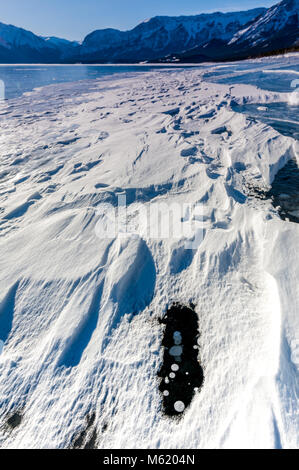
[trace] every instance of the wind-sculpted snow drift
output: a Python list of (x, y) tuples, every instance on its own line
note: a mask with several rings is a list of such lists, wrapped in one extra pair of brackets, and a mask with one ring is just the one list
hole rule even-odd
[[(264, 187), (269, 185), (277, 172), (295, 153), (294, 139), (279, 134), (273, 128), (231, 110), (230, 102), (250, 102), (288, 101), (288, 94), (268, 93), (251, 86), (210, 84), (203, 81), (200, 69), (166, 72), (149, 72), (130, 78), (115, 78), (111, 81), (50, 86), (1, 105), (0, 264), (1, 287), (0, 308), (0, 339), (4, 345), (0, 358), (0, 442), (2, 447), (66, 448), (75, 447), (130, 448), (298, 447), (298, 322), (297, 309), (299, 297), (297, 252), (299, 236), (299, 225), (282, 220), (270, 201), (247, 198), (247, 185)], [(206, 378), (203, 385), (178, 420), (164, 416), (158, 376), (163, 358), (161, 321), (168, 307), (177, 302), (181, 305), (194, 304), (200, 330), (197, 358)], [(115, 208), (120, 194), (127, 197), (128, 219), (134, 222), (137, 212), (157, 204), (189, 206), (183, 221), (194, 218), (202, 225), (202, 236), (198, 244), (188, 250), (185, 237), (151, 237), (145, 229), (134, 235), (124, 233), (118, 238), (100, 236), (105, 226), (104, 207)], [(202, 208), (200, 219), (193, 210)], [(175, 411), (183, 412), (180, 403)]]

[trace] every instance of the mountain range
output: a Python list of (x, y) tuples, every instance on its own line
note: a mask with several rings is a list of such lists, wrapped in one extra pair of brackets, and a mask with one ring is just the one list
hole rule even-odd
[(108, 63), (169, 62), (198, 62), (216, 60), (228, 60), (248, 58), (272, 53), (276, 51), (299, 50), (299, 26), (298, 22), (299, 0), (284, 0), (269, 8), (258, 8), (246, 11), (227, 13), (216, 13), (174, 17), (158, 16), (145, 21), (129, 31), (122, 31), (110, 28), (95, 31), (86, 36), (82, 43), (54, 37), (40, 37), (24, 29), (0, 23), (0, 63), (7, 63)]

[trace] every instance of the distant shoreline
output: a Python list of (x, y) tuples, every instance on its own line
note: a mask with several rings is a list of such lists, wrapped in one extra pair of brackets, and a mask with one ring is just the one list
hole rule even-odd
[(275, 53), (256, 57), (252, 57), (243, 59), (235, 59), (214, 61), (196, 62), (191, 63), (187, 62), (186, 63), (180, 62), (164, 62), (134, 63), (0, 63), (0, 67), (11, 66), (54, 66), (58, 67), (65, 66), (73, 67), (74, 66), (84, 66), (97, 67), (101, 66), (114, 67), (172, 67), (192, 67), (217, 64), (222, 63), (226, 63), (244, 62), (263, 58), (272, 57), (282, 58), (283, 57), (290, 57), (295, 56), (299, 54), (299, 49), (291, 52), (275, 54)]

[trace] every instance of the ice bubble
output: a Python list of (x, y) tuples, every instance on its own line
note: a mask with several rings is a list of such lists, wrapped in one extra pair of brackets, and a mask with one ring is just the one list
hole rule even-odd
[(163, 393), (164, 396), (169, 396), (169, 391), (167, 390), (166, 389)]
[(167, 376), (165, 379), (165, 383), (168, 384), (169, 382), (169, 380)]
[(4, 347), (4, 343), (1, 339), (0, 341), (0, 356), (2, 354)]
[(172, 372), (172, 373), (169, 374), (170, 378), (175, 378), (175, 376), (176, 374)]
[(179, 366), (176, 364), (172, 364), (171, 369), (175, 372), (179, 370)]
[(169, 350), (169, 354), (173, 356), (178, 356), (182, 355), (182, 352), (183, 350), (181, 346), (174, 346)]
[(173, 337), (175, 345), (180, 345), (182, 342), (182, 337), (180, 332), (179, 331), (175, 331), (173, 335)]
[(180, 413), (184, 411), (185, 407), (184, 403), (181, 401), (177, 401), (176, 403), (175, 401), (174, 408), (175, 410)]

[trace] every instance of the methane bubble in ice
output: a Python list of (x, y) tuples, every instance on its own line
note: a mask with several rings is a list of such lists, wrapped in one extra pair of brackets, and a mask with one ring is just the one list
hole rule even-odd
[[(185, 410), (189, 407), (196, 392), (200, 390), (204, 379), (203, 374), (203, 370), (198, 360), (200, 346), (198, 346), (199, 342), (198, 317), (192, 305), (188, 307), (174, 304), (160, 321), (163, 326), (163, 338), (162, 342), (163, 352), (163, 360), (161, 368), (158, 374), (160, 381), (159, 388), (162, 398), (162, 409), (164, 414), (170, 417), (180, 418), (183, 414)], [(165, 379), (169, 378), (169, 384)], [(163, 393), (167, 391), (167, 396)]]
[(181, 356), (183, 350), (181, 346), (174, 346), (169, 350), (169, 354), (173, 356)]
[(163, 393), (164, 396), (169, 396), (169, 391), (167, 390), (166, 389)]
[(182, 413), (184, 411), (185, 407), (184, 403), (181, 401), (177, 401), (176, 403), (175, 401), (174, 407), (175, 411), (179, 412), (177, 413)]
[(175, 331), (177, 332), (174, 332), (173, 337), (175, 346), (176, 345), (180, 345), (182, 341), (182, 337), (180, 332), (179, 331)]

